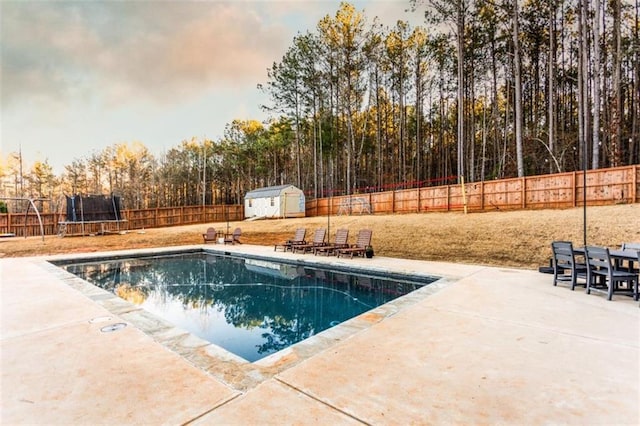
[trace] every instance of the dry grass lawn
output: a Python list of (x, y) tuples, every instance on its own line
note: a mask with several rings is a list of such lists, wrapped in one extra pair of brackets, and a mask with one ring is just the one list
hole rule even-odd
[[(528, 268), (534, 269), (549, 262), (551, 240), (571, 240), (577, 245), (583, 245), (583, 208), (564, 210), (499, 211), (484, 213), (436, 213), (350, 216), (334, 216), (330, 218), (331, 240), (338, 227), (347, 227), (350, 232), (350, 239), (354, 241), (359, 228), (373, 229), (373, 245), (377, 255), (402, 258)], [(12, 257), (170, 246), (203, 243), (202, 234), (209, 225), (226, 232), (227, 223), (212, 223), (167, 228), (147, 229), (143, 232), (132, 230), (123, 235), (110, 235), (60, 238), (56, 236), (46, 237), (44, 243), (41, 237), (20, 238), (0, 238), (0, 256)], [(587, 232), (588, 244), (617, 247), (624, 241), (640, 241), (640, 204), (591, 207), (587, 208)], [(297, 227), (306, 227), (310, 238), (316, 228), (328, 226), (327, 216), (310, 218), (230, 222), (228, 228), (242, 227), (242, 241), (249, 244), (272, 245), (291, 237)]]

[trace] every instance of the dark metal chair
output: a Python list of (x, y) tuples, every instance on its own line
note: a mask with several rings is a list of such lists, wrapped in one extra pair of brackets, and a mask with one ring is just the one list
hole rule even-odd
[(571, 290), (574, 290), (576, 285), (578, 285), (577, 280), (579, 278), (584, 280), (584, 284), (580, 284), (586, 286), (587, 280), (587, 265), (584, 263), (577, 263), (571, 241), (554, 241), (552, 244), (552, 264), (554, 277), (553, 278), (553, 285), (556, 286), (559, 281), (567, 282), (571, 282)]
[(621, 248), (623, 250), (639, 250), (640, 252), (640, 242), (623, 242)]
[[(585, 248), (588, 267), (587, 287), (586, 290), (589, 295), (592, 290), (606, 292), (608, 300), (612, 299), (614, 291), (619, 291), (632, 292), (634, 300), (638, 300), (638, 275), (624, 270), (617, 269), (610, 256), (609, 249), (605, 247), (587, 246)], [(627, 288), (621, 289), (618, 285), (623, 282), (627, 284)]]
[[(640, 242), (623, 242), (620, 249), (627, 251), (638, 251), (640, 254)], [(634, 267), (634, 261), (628, 261), (628, 268), (621, 267), (618, 269), (626, 270), (629, 272), (638, 274), (640, 271), (640, 261)]]
[[(637, 301), (639, 297), (640, 299), (639, 288), (638, 288), (640, 285), (640, 267), (636, 272), (637, 276), (636, 277), (635, 286), (636, 284), (635, 291), (635, 295)], [(638, 265), (640, 265), (640, 251), (639, 249), (637, 253), (638, 255)]]

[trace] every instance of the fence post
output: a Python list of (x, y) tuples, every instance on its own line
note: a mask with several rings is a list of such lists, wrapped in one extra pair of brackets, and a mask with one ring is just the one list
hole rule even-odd
[(393, 190), (392, 193), (392, 213), (395, 213), (395, 190)]
[(572, 196), (573, 200), (572, 201), (573, 207), (577, 207), (577, 185), (576, 183), (577, 179), (577, 175), (575, 170), (572, 174)]
[(632, 192), (631, 203), (635, 203), (637, 199), (637, 187), (638, 183), (637, 178), (638, 170), (637, 170), (640, 166), (636, 165), (632, 166), (631, 165), (632, 171)]
[(521, 198), (522, 196), (521, 207), (524, 209), (526, 209), (526, 177), (522, 177), (521, 180)]
[(464, 180), (464, 176), (462, 175), (460, 175), (461, 187), (462, 192), (463, 204), (464, 214), (467, 214), (467, 204), (465, 188)]

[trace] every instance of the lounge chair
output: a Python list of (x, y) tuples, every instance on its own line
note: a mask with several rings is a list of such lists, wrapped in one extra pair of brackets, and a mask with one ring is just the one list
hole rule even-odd
[(365, 230), (360, 230), (355, 244), (348, 248), (336, 249), (337, 257), (346, 256), (348, 255), (351, 259), (355, 255), (360, 255), (364, 256), (367, 246), (370, 246), (372, 235), (372, 230), (364, 229)]
[(224, 238), (224, 244), (236, 244), (234, 243), (242, 244), (239, 238), (241, 235), (241, 230), (240, 228), (236, 228), (233, 232), (232, 234), (226, 234)]
[(292, 246), (300, 244), (305, 244), (307, 243), (305, 239), (306, 232), (306, 228), (298, 228), (295, 233), (293, 238), (284, 242), (274, 245), (274, 251), (277, 251), (278, 248), (282, 248), (283, 251), (291, 250)]
[(303, 244), (297, 244), (292, 246), (292, 252), (296, 252), (299, 251), (303, 253), (310, 251), (314, 251), (314, 249), (318, 247), (325, 246), (326, 244), (325, 238), (326, 234), (326, 228), (320, 228), (315, 231), (313, 239), (311, 243)]
[(576, 262), (575, 255), (571, 241), (554, 241), (552, 244), (552, 255), (553, 253), (552, 264), (554, 277), (553, 278), (553, 285), (556, 286), (559, 281), (568, 281), (571, 285), (571, 290), (574, 290), (577, 283), (577, 279), (580, 278), (584, 280), (586, 287), (587, 273), (587, 264)]
[(315, 247), (313, 251), (315, 255), (321, 254), (326, 255), (334, 255), (336, 250), (349, 247), (348, 241), (348, 237), (349, 233), (348, 229), (338, 229), (335, 235), (335, 239), (333, 244), (323, 246)]
[(213, 242), (215, 243), (217, 240), (217, 234), (216, 230), (212, 227), (209, 227), (206, 231), (206, 232), (202, 234), (204, 242), (204, 243)]

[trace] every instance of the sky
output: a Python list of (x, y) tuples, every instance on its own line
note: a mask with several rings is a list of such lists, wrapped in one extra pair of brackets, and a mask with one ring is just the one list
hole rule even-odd
[[(267, 69), (281, 60), (296, 34), (316, 31), (317, 23), (326, 15), (334, 16), (341, 2), (332, 0), (237, 0), (215, 1), (136, 0), (112, 1), (60, 1), (0, 0), (0, 160), (21, 150), (25, 168), (37, 161), (47, 161), (58, 176), (75, 159), (85, 159), (113, 144), (141, 142), (156, 156), (193, 138), (218, 140), (223, 136), (225, 127), (235, 119), (264, 121), (269, 117), (259, 107), (268, 102), (268, 97), (256, 87), (267, 82)], [(421, 21), (419, 12), (408, 12), (410, 0), (371, 0), (350, 2), (372, 23), (375, 16), (391, 27), (400, 19), (419, 25)]]

